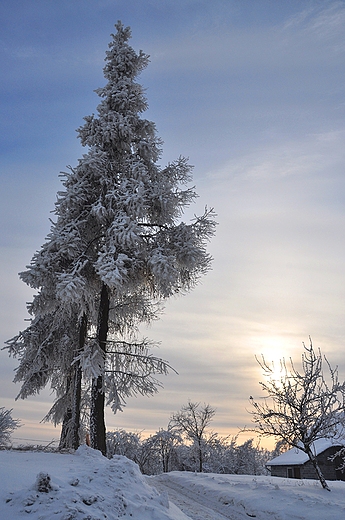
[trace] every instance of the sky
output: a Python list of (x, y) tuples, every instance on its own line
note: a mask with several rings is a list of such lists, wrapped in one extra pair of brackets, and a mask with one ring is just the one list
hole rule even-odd
[[(0, 146), (1, 197), (0, 274), (0, 345), (27, 326), (26, 302), (31, 300), (33, 292), (17, 277), (43, 243), (49, 229), (57, 191), (61, 188), (59, 173), (76, 164), (84, 151), (75, 134), (84, 117), (95, 112), (99, 99), (93, 90), (104, 85), (103, 71), (105, 52), (118, 19), (132, 28), (131, 46), (150, 55), (150, 64), (138, 80), (145, 88), (149, 106), (145, 117), (155, 122), (163, 144), (162, 166), (183, 154), (194, 166), (193, 181), (199, 196), (190, 214), (201, 214), (206, 204), (217, 212), (217, 233), (208, 246), (214, 259), (212, 269), (190, 294), (168, 301), (163, 316), (142, 334), (161, 342), (156, 354), (169, 361), (178, 373), (162, 378), (164, 388), (154, 397), (130, 398), (123, 413), (107, 412), (107, 427), (141, 431), (145, 436), (167, 426), (171, 414), (189, 401), (211, 404), (217, 410), (211, 427), (221, 435), (234, 435), (251, 422), (249, 396), (260, 399), (262, 372), (254, 357), (263, 354), (269, 362), (292, 357), (297, 363), (310, 336), (345, 380), (345, 303), (345, 145), (345, 1), (331, 0), (145, 0), (15, 0), (0, 3), (0, 68), (1, 137)], [(9, 358), (6, 351), (0, 351), (0, 406), (11, 409), (24, 425), (13, 436), (19, 439), (40, 440), (59, 439), (60, 429), (41, 421), (55, 398), (48, 389), (32, 399), (14, 401), (20, 387), (12, 382), (18, 361)]]

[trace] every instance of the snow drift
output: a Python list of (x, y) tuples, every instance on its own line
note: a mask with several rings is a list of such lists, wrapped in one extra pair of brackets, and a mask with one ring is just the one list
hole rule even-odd
[(94, 520), (128, 518), (135, 520), (173, 520), (186, 518), (182, 513), (177, 516), (169, 508), (168, 497), (146, 483), (136, 464), (125, 457), (117, 456), (110, 460), (102, 456), (100, 452), (82, 445), (74, 454), (68, 454), (4, 451), (0, 452), (1, 483), (0, 500), (0, 520), (9, 520), (25, 518), (44, 520)]

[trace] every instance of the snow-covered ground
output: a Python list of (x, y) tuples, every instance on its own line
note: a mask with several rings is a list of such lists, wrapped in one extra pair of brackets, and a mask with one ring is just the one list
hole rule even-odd
[[(83, 446), (74, 454), (62, 454), (38, 452), (0, 451), (0, 520), (19, 520), (23, 518), (35, 520), (94, 520), (128, 518), (135, 520), (216, 520), (228, 519), (237, 520), (253, 518), (260, 520), (339, 520), (345, 518), (345, 482), (330, 482), (331, 492), (324, 491), (317, 481), (280, 479), (276, 477), (232, 475), (198, 474), (183, 472), (177, 472), (151, 477), (143, 477), (134, 463), (123, 457), (117, 456), (111, 460), (102, 457), (100, 453)], [(39, 490), (37, 474), (41, 474), (40, 480), (46, 490)], [(51, 480), (44, 478), (48, 474)]]
[(220, 520), (227, 519), (238, 520), (254, 518), (259, 520), (345, 520), (345, 482), (329, 482), (332, 492), (324, 491), (318, 481), (286, 479), (276, 477), (237, 475), (198, 474), (183, 472), (173, 472), (168, 474), (151, 477), (147, 477), (158, 490), (167, 491), (171, 500), (187, 515), (194, 520)]
[[(137, 520), (187, 520), (185, 516), (175, 507), (169, 507), (167, 495), (161, 494), (147, 483), (135, 463), (124, 457), (116, 456), (111, 460), (106, 459), (101, 453), (82, 445), (74, 454), (66, 454), (34, 452), (0, 451), (0, 520), (28, 519), (33, 520), (113, 520), (119, 518)], [(36, 482), (38, 473), (49, 474), (51, 488), (48, 492), (38, 491)]]

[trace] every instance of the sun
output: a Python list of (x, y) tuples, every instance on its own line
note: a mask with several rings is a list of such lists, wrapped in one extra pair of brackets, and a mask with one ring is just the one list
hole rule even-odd
[(280, 381), (286, 372), (285, 363), (289, 363), (290, 355), (286, 355), (286, 348), (287, 347), (283, 346), (282, 339), (274, 338), (265, 338), (261, 341), (264, 346), (261, 350), (260, 354), (257, 354), (256, 357), (260, 365), (265, 368), (267, 367), (267, 371), (264, 369), (265, 375), (269, 375), (269, 378), (275, 381)]

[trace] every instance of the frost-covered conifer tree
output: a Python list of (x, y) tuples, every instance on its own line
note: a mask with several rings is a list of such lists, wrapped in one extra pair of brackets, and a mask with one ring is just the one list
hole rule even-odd
[(86, 116), (84, 125), (78, 129), (82, 145), (89, 148), (76, 167), (64, 174), (64, 191), (59, 193), (56, 208), (57, 220), (46, 243), (21, 278), (31, 286), (39, 289), (38, 301), (40, 309), (59, 304), (64, 316), (77, 330), (78, 337), (83, 316), (88, 322), (88, 336), (83, 343), (76, 340), (72, 348), (74, 361), (92, 380), (90, 420), (91, 445), (105, 453), (105, 433), (104, 412), (105, 398), (115, 411), (120, 407), (120, 398), (133, 392), (150, 393), (155, 390), (157, 382), (146, 375), (166, 372), (168, 367), (166, 363), (149, 355), (147, 342), (135, 342), (130, 346), (136, 324), (151, 320), (155, 314), (152, 305), (176, 293), (188, 291), (210, 267), (211, 257), (206, 251), (206, 242), (214, 233), (215, 224), (213, 212), (208, 211), (188, 224), (181, 220), (184, 209), (197, 197), (194, 189), (189, 187), (192, 169), (185, 158), (181, 157), (164, 168), (157, 164), (161, 153), (161, 140), (157, 137), (154, 123), (141, 117), (148, 106), (142, 88), (135, 80), (148, 63), (148, 56), (141, 51), (137, 53), (129, 46), (130, 30), (118, 22), (107, 53), (104, 75), (108, 83), (95, 91), (101, 99), (96, 115)]

